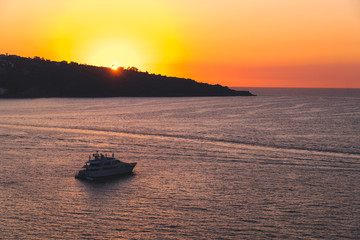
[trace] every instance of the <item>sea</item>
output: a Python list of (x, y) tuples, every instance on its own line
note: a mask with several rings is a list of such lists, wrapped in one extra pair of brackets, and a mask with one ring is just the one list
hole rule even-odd
[[(258, 96), (250, 97), (185, 97), (163, 98), (53, 98), (31, 99), (0, 99), (0, 239), (360, 239), (360, 89), (299, 89), (245, 88)], [(74, 177), (91, 155), (97, 151), (116, 157), (126, 162), (137, 162), (134, 173), (128, 176), (96, 182), (80, 180)]]

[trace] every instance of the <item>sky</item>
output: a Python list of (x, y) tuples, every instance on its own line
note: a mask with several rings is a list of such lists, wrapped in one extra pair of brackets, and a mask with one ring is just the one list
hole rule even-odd
[(0, 54), (12, 54), (28, 57), (37, 56), (56, 61), (70, 61), (100, 66), (134, 66), (143, 71), (170, 76), (190, 78), (200, 82), (225, 85), (231, 87), (310, 87), (333, 88), (360, 88), (360, 0), (203, 0), (134, 0), (130, 1), (116, 0), (0, 0)]

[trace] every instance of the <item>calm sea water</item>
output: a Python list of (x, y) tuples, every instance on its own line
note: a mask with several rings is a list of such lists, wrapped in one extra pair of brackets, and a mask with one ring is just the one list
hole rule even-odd
[[(7, 239), (210, 239), (360, 239), (360, 90), (288, 89), (250, 89), (258, 97), (148, 98), (63, 99), (50, 99), (0, 100), (0, 144), (1, 148), (0, 189), (0, 238)], [(132, 176), (101, 182), (90, 182), (74, 179), (75, 173), (95, 150), (111, 153), (125, 161), (138, 163)]]

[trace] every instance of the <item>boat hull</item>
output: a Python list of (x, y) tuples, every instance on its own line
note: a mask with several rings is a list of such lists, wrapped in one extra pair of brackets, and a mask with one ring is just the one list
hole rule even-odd
[(136, 165), (136, 163), (129, 163), (128, 165), (120, 168), (112, 169), (97, 171), (91, 171), (83, 170), (78, 172), (75, 176), (75, 178), (80, 179), (90, 180), (91, 181), (100, 180), (117, 177), (132, 174), (133, 172), (132, 173), (133, 170)]

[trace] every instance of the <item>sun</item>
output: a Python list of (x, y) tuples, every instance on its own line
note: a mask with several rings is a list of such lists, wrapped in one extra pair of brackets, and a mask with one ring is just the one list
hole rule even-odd
[(119, 66), (114, 64), (113, 64), (108, 68), (110, 68), (115, 71), (118, 70)]
[(113, 70), (116, 70), (120, 67), (130, 67), (134, 66), (140, 69), (146, 68), (147, 59), (148, 59), (147, 55), (143, 49), (144, 49), (141, 44), (137, 44), (137, 41), (127, 41), (123, 39), (119, 38), (109, 39), (103, 38), (105, 39), (94, 39), (84, 46), (84, 61), (90, 64), (101, 66), (107, 66)]

